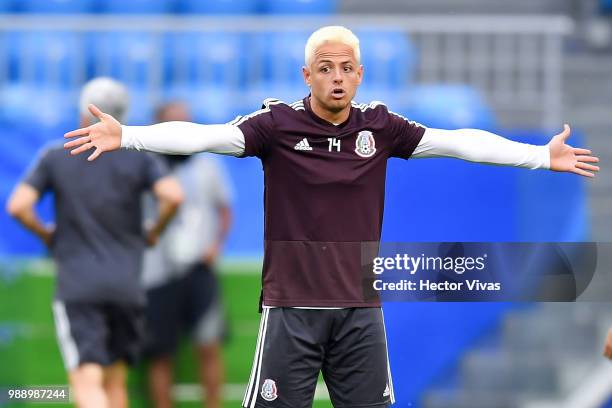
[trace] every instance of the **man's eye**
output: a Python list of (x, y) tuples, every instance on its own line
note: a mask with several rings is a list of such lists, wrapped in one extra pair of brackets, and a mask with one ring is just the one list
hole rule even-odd
[(345, 72), (350, 72), (352, 71), (352, 67), (348, 66), (345, 66), (344, 69)]
[(322, 72), (326, 73), (330, 72), (330, 68), (328, 67), (323, 67), (319, 70)]

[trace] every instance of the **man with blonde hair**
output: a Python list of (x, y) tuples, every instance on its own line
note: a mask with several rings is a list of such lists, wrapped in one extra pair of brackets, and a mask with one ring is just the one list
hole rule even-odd
[(290, 104), (274, 99), (265, 100), (262, 109), (226, 124), (212, 125), (172, 122), (145, 127), (124, 126), (94, 106), (89, 107), (102, 123), (67, 133), (66, 137), (80, 137), (65, 144), (75, 154), (94, 148), (89, 160), (95, 160), (101, 153), (122, 148), (185, 154), (204, 151), (241, 157), (256, 156), (262, 160), (265, 179), (265, 242), (261, 324), (251, 376), (242, 407), (275, 407), (294, 408), (311, 407), (318, 375), (322, 371), (334, 407), (386, 407), (394, 402), (394, 392), (388, 363), (384, 325), (380, 301), (361, 275), (361, 242), (380, 241), (387, 160), (392, 157), (453, 157), (476, 162), (569, 172), (591, 177), (598, 169), (590, 151), (565, 144), (570, 132), (568, 125), (545, 146), (521, 144), (481, 130), (465, 129), (451, 131), (428, 128), (392, 112), (382, 103), (358, 104), (352, 100), (363, 77), (358, 38), (345, 27), (333, 26), (320, 28), (310, 36), (305, 49), (304, 81), (310, 89), (310, 96)]
[[(67, 155), (61, 145), (46, 147), (11, 196), (7, 205), (7, 211), (42, 240), (52, 253), (57, 269), (57, 278), (53, 310), (60, 349), (73, 391), (73, 399), (79, 408), (127, 408), (126, 363), (133, 363), (141, 348), (145, 297), (139, 281), (143, 252), (147, 242), (154, 243), (175, 212), (183, 196), (177, 181), (165, 175), (164, 167), (152, 155), (130, 151), (114, 152), (93, 165)], [(86, 83), (81, 94), (80, 126), (94, 125), (98, 119), (86, 108), (94, 102), (123, 121), (128, 107), (128, 92), (122, 84), (109, 78), (98, 78)], [(141, 195), (151, 189), (158, 200), (159, 215), (145, 237), (141, 227)], [(47, 192), (54, 192), (56, 227), (43, 225), (36, 213), (35, 204)]]

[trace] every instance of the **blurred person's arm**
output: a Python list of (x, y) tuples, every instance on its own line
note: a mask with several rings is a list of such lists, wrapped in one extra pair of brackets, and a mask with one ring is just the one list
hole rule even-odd
[(608, 332), (605, 345), (604, 348), (604, 356), (608, 358), (608, 359), (612, 359), (612, 327)]
[(70, 132), (65, 135), (66, 138), (82, 136), (65, 144), (65, 148), (72, 149), (71, 154), (79, 154), (95, 147), (94, 151), (87, 160), (94, 160), (103, 152), (116, 150), (120, 148), (143, 150), (168, 154), (190, 154), (198, 152), (210, 152), (238, 156), (243, 154), (245, 145), (243, 133), (236, 127), (228, 124), (208, 125), (197, 124), (188, 122), (168, 122), (147, 126), (123, 126), (110, 115), (102, 112), (96, 107), (90, 104), (89, 110), (101, 121), (93, 125)]
[(206, 264), (211, 265), (215, 264), (220, 254), (230, 229), (232, 221), (232, 213), (230, 205), (222, 205), (218, 207), (219, 225), (219, 229), (214, 243), (207, 251), (204, 255), (203, 259)]
[(176, 179), (169, 176), (165, 176), (155, 182), (153, 186), (153, 193), (158, 203), (158, 215), (156, 220), (148, 231), (147, 239), (148, 245), (155, 245), (164, 230), (175, 215), (184, 198), (182, 189)]
[(539, 169), (550, 169), (555, 171), (570, 172), (584, 176), (593, 177), (595, 172), (599, 171), (599, 167), (587, 163), (597, 163), (599, 159), (591, 155), (591, 150), (575, 148), (565, 143), (570, 135), (570, 127), (565, 124), (563, 132), (554, 136), (547, 145), (539, 146), (516, 142), (507, 139), (487, 131), (472, 129), (447, 130), (427, 128), (412, 157), (418, 158), (439, 157), (452, 157), (474, 162)]
[(207, 191), (209, 198), (213, 201), (218, 219), (216, 235), (213, 244), (207, 249), (203, 255), (203, 262), (211, 266), (215, 264), (221, 252), (230, 230), (232, 222), (232, 212), (231, 208), (232, 202), (232, 193), (231, 182), (221, 161), (208, 159), (207, 162), (211, 165), (199, 170), (205, 172), (211, 181), (210, 187)]
[(53, 226), (45, 226), (38, 216), (35, 210), (35, 206), (40, 197), (38, 190), (26, 183), (19, 183), (11, 195), (7, 203), (6, 209), (9, 214), (22, 224), (25, 228), (29, 230), (41, 239), (45, 245), (49, 246), (51, 241), (54, 230)]

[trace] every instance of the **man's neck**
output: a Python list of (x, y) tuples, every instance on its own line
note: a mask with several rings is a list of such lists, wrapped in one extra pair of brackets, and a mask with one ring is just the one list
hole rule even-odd
[(350, 114), (350, 104), (342, 110), (338, 112), (329, 111), (321, 106), (317, 103), (316, 99), (310, 97), (310, 103), (311, 109), (315, 115), (326, 121), (331, 123), (335, 125), (341, 124), (347, 120)]

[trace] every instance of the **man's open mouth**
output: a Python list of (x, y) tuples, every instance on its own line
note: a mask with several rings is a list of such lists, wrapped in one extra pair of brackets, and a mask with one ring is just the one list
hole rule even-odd
[(345, 93), (345, 91), (341, 88), (334, 88), (332, 91), (332, 96), (337, 99), (344, 97)]

